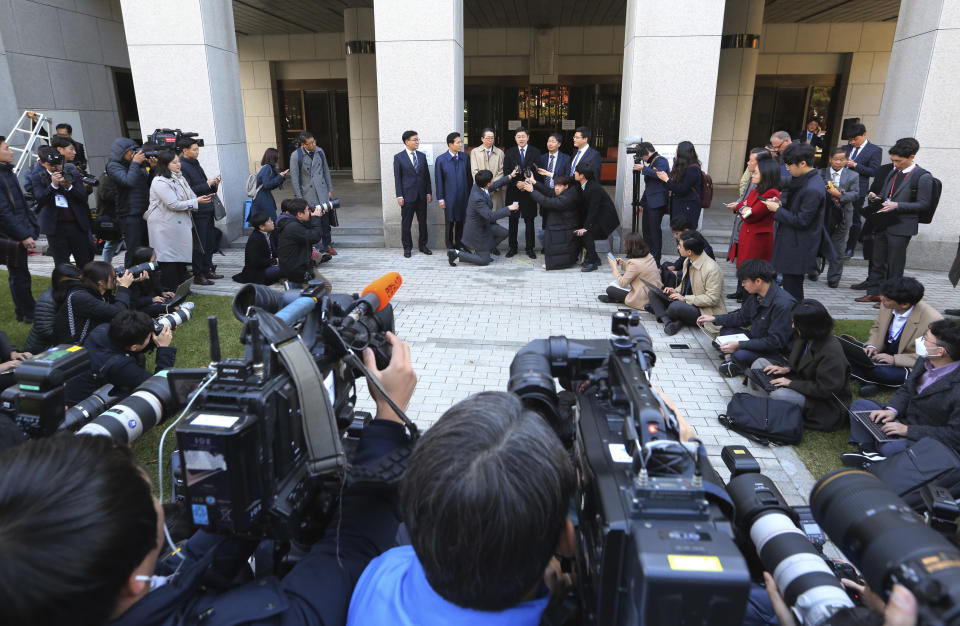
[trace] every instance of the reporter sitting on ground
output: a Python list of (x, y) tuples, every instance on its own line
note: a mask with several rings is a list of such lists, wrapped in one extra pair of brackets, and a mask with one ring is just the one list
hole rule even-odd
[(93, 261), (84, 266), (80, 281), (68, 284), (54, 321), (54, 344), (69, 343), (82, 344), (88, 335), (100, 324), (108, 323), (117, 313), (128, 308), (130, 300), (129, 288), (134, 283), (134, 277), (128, 270), (118, 279), (113, 266), (101, 261)]
[(841, 335), (839, 339), (851, 368), (851, 375), (860, 381), (859, 395), (866, 397), (874, 395), (880, 391), (880, 386), (899, 387), (908, 377), (918, 358), (915, 350), (916, 340), (924, 334), (931, 323), (944, 317), (923, 300), (925, 288), (919, 281), (911, 277), (896, 277), (884, 281), (880, 286), (881, 309), (875, 319), (866, 344), (862, 344), (849, 335)]
[(512, 212), (519, 210), (519, 204), (516, 202), (494, 211), (491, 193), (509, 183), (510, 179), (519, 172), (516, 167), (511, 174), (494, 181), (492, 172), (488, 170), (479, 170), (475, 177), (475, 184), (471, 189), (467, 205), (462, 243), (471, 252), (447, 249), (448, 263), (454, 267), (458, 259), (475, 265), (486, 266), (491, 262), (491, 253), (509, 234), (507, 229), (495, 223)]
[(64, 400), (67, 405), (74, 405), (89, 396), (100, 387), (108, 383), (114, 386), (113, 396), (126, 396), (152, 375), (145, 368), (145, 351), (156, 345), (156, 373), (174, 367), (176, 348), (170, 347), (173, 332), (166, 326), (159, 334), (155, 333), (154, 320), (143, 311), (125, 310), (117, 314), (109, 324), (102, 324), (92, 331), (82, 344), (90, 356), (90, 369), (66, 382)]
[[(366, 483), (345, 488), (338, 515), (329, 523), (329, 531), (281, 580), (268, 576), (230, 588), (230, 582), (249, 569), (247, 562), (258, 542), (198, 531), (175, 557), (159, 558), (167, 553), (163, 530), (163, 509), (151, 494), (151, 482), (128, 448), (99, 435), (35, 439), (0, 456), (0, 534), (4, 539), (4, 567), (0, 569), (0, 618), (6, 625), (107, 624), (114, 626), (141, 626), (148, 624), (184, 626), (210, 622), (223, 626), (251, 624), (286, 626), (343, 624), (353, 586), (368, 561), (394, 543), (398, 525), (396, 490)], [(378, 400), (377, 418), (363, 428), (352, 465), (372, 464), (401, 447), (406, 441), (403, 425), (390, 407)], [(399, 407), (406, 408), (416, 384), (408, 347), (388, 332), (393, 351), (389, 367), (378, 372), (372, 352), (363, 358)]]
[(642, 310), (649, 302), (648, 291), (662, 289), (657, 264), (641, 234), (631, 233), (624, 238), (623, 245), (627, 259), (607, 259), (612, 271), (614, 282), (606, 288), (606, 293), (598, 295), (598, 300), (607, 303), (623, 303), (633, 308)]
[(558, 173), (553, 179), (553, 188), (544, 183), (531, 183), (533, 179), (517, 182), (518, 188), (531, 193), (533, 199), (539, 206), (545, 224), (542, 240), (545, 259), (544, 266), (545, 270), (564, 269), (576, 264), (580, 247), (580, 240), (571, 232), (579, 226), (580, 213), (579, 209), (580, 193), (572, 178)]
[[(652, 290), (648, 293), (650, 310), (660, 322), (664, 324), (664, 332), (668, 335), (674, 335), (685, 325), (694, 326), (702, 315), (711, 316), (726, 312), (726, 305), (723, 296), (723, 273), (716, 261), (705, 253), (706, 241), (698, 231), (687, 231), (679, 236), (679, 250), (684, 260), (681, 269), (682, 276), (679, 288), (665, 287), (661, 292)], [(707, 330), (714, 333), (719, 329), (707, 324)]]
[(14, 349), (7, 336), (3, 331), (0, 331), (0, 391), (15, 384), (14, 371), (24, 360), (31, 358), (34, 355), (28, 351), (21, 352)]
[[(130, 290), (130, 308), (138, 311), (142, 311), (151, 317), (156, 317), (167, 312), (167, 308), (163, 301), (174, 296), (174, 292), (163, 286), (162, 272), (158, 269), (151, 271), (146, 271), (135, 277), (135, 281)], [(157, 255), (152, 247), (139, 247), (132, 256), (132, 264), (157, 263)]]
[(728, 377), (740, 375), (758, 358), (764, 357), (774, 362), (782, 362), (782, 355), (791, 343), (793, 336), (791, 319), (796, 300), (776, 284), (776, 272), (769, 262), (758, 259), (748, 259), (737, 268), (737, 278), (748, 295), (740, 309), (719, 316), (703, 315), (696, 320), (698, 324), (711, 322), (722, 327), (718, 339), (722, 340), (724, 335), (741, 333), (750, 338), (744, 342), (728, 341), (720, 344), (720, 351), (728, 357), (718, 368), (721, 374)]
[[(848, 383), (849, 369), (839, 340), (831, 334), (834, 326), (834, 320), (820, 302), (806, 298), (794, 308), (792, 314), (792, 323), (796, 336), (785, 366), (775, 364), (766, 358), (757, 359), (752, 365), (748, 377), (751, 381), (774, 376), (769, 382), (777, 389), (769, 393), (752, 381), (751, 386), (756, 393), (800, 406), (803, 411), (804, 426), (818, 430), (834, 430), (842, 426), (848, 416), (847, 407), (852, 399)], [(767, 376), (757, 375), (761, 372)]]
[(81, 270), (73, 264), (63, 263), (55, 266), (51, 279), (51, 284), (36, 301), (33, 324), (24, 345), (25, 351), (37, 354), (54, 345), (54, 323), (58, 307), (63, 298), (67, 286), (73, 282), (78, 282), (81, 276)]
[[(320, 219), (325, 212), (318, 208), (311, 209), (303, 198), (289, 198), (282, 201), (281, 206), (282, 213), (276, 223), (277, 237), (276, 253), (282, 278), (298, 284), (305, 284), (316, 276), (312, 255), (313, 245), (321, 241), (324, 235), (324, 224)], [(321, 260), (329, 260), (332, 256), (325, 252), (321, 254)]]
[[(679, 283), (680, 275), (682, 271), (683, 263), (686, 257), (681, 253), (679, 258), (675, 261), (664, 261), (661, 265), (661, 279), (665, 287), (676, 287)], [(680, 240), (683, 233), (690, 232), (695, 230), (686, 216), (680, 216), (672, 217), (670, 221), (670, 228), (679, 249)], [(704, 244), (704, 251), (710, 258), (715, 260), (715, 254), (709, 242), (703, 236)]]
[(910, 443), (925, 437), (937, 439), (952, 449), (960, 449), (960, 322), (949, 320), (939, 320), (930, 324), (925, 333), (916, 342), (917, 361), (908, 378), (884, 407), (871, 400), (859, 399), (851, 403), (851, 411), (871, 411), (870, 418), (881, 426), (881, 430), (888, 436), (901, 438), (878, 446), (874, 437), (851, 416), (850, 444), (860, 444), (860, 453), (842, 454), (843, 464), (856, 466), (866, 462), (874, 462), (901, 451)]
[(256, 230), (248, 237), (245, 247), (244, 257), (245, 261), (242, 271), (231, 278), (235, 281), (242, 283), (252, 283), (270, 285), (281, 279), (281, 270), (278, 264), (277, 253), (277, 242), (274, 222), (271, 216), (266, 212), (256, 212), (247, 221)]

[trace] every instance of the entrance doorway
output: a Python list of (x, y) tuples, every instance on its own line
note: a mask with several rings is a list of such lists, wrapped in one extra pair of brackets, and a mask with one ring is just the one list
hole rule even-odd
[(281, 132), (284, 144), (281, 157), (284, 162), (298, 145), (298, 134), (307, 129), (315, 136), (317, 144), (325, 153), (331, 171), (349, 171), (352, 167), (348, 102), (346, 85), (332, 85), (328, 84), (342, 81), (279, 81), (279, 103)]

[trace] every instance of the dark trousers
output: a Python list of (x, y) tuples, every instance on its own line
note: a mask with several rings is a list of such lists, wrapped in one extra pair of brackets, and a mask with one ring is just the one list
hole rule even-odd
[[(905, 438), (900, 439), (878, 445), (872, 434), (850, 415), (850, 434), (849, 443), (859, 444), (862, 450), (878, 452), (882, 455), (888, 457), (904, 450), (909, 440)], [(850, 412), (880, 410), (884, 408), (876, 402), (866, 399), (858, 399), (853, 401), (850, 407)]]
[(73, 256), (76, 266), (82, 269), (87, 263), (94, 259), (94, 251), (90, 232), (83, 230), (76, 221), (57, 221), (55, 234), (48, 237), (49, 251), (56, 264), (69, 263), (71, 255)]
[(417, 219), (419, 232), (418, 237), (418, 248), (427, 247), (428, 238), (427, 219), (427, 205), (424, 197), (412, 203), (405, 202), (403, 207), (401, 207), (401, 238), (403, 247), (405, 251), (411, 251), (413, 246), (412, 242), (411, 227), (415, 215)]
[(606, 294), (611, 302), (624, 303), (627, 295), (629, 294), (629, 290), (618, 287), (618, 286), (611, 285), (606, 288)]
[(193, 275), (197, 277), (205, 276), (212, 268), (212, 261), (213, 251), (215, 244), (215, 215), (207, 212), (194, 214), (193, 220), (202, 249), (194, 248), (192, 257)]
[(863, 350), (865, 345), (845, 335), (838, 337), (846, 358), (851, 367), (851, 376), (861, 381), (889, 387), (899, 387), (905, 382), (910, 372), (910, 368), (888, 364), (875, 363)]
[(265, 269), (266, 284), (272, 284), (282, 279), (282, 272), (279, 267), (280, 266), (275, 265), (269, 267)]
[[(776, 352), (762, 352), (740, 348), (731, 355), (732, 360), (742, 367), (744, 370), (749, 369), (753, 362), (760, 358), (765, 358), (776, 364), (784, 362), (782, 356)], [(718, 336), (737, 334), (741, 333), (751, 337), (751, 333), (747, 330), (737, 327), (725, 327), (720, 328)]]
[(136, 216), (128, 216), (121, 218), (120, 223), (126, 247), (124, 262), (125, 267), (129, 267), (133, 265), (132, 260), (134, 252), (140, 247), (147, 245), (147, 229), (146, 222), (138, 215)]
[(164, 289), (168, 291), (175, 291), (180, 284), (188, 278), (187, 262), (158, 262), (158, 268), (161, 272), (161, 282)]
[(14, 304), (16, 318), (33, 317), (35, 304), (31, 289), (31, 276), (28, 270), (28, 257), (26, 249), (21, 245), (17, 251), (18, 262), (16, 267), (8, 266), (8, 282)]
[(660, 207), (644, 207), (642, 215), (642, 235), (644, 240), (650, 248), (650, 252), (659, 265), (661, 259), (663, 238), (662, 225), (663, 218), (666, 214), (667, 209), (664, 205)]
[(658, 320), (664, 321), (664, 318), (668, 318), (672, 321), (680, 321), (685, 325), (692, 326), (696, 325), (696, 321), (701, 314), (699, 307), (680, 301), (673, 301), (664, 293), (660, 291), (650, 290), (648, 293), (650, 306)]
[(803, 284), (805, 276), (802, 274), (783, 274), (782, 288), (788, 293), (793, 296), (798, 304), (804, 297), (804, 291)]
[(837, 254), (842, 254), (855, 251), (857, 244), (860, 240), (863, 222), (860, 212), (864, 204), (864, 199), (859, 197), (854, 202), (854, 211), (850, 230), (848, 236), (847, 242), (844, 251), (837, 250)]
[(871, 282), (867, 292), (874, 295), (879, 295), (879, 286), (882, 281), (891, 278), (898, 278), (904, 276), (906, 253), (911, 237), (891, 234), (885, 231), (874, 234), (874, 242), (872, 257), (874, 261), (876, 284)]
[[(490, 250), (477, 250), (474, 252), (462, 251), (458, 253), (458, 257), (462, 261), (477, 265), (484, 266), (488, 265), (491, 261)], [(493, 241), (493, 249), (499, 246), (508, 235), (508, 230), (498, 224), (491, 224), (490, 231)]]
[(589, 230), (580, 238), (585, 251), (584, 262), (585, 266), (591, 264), (596, 265), (600, 265), (600, 260), (596, 250), (594, 235)]
[[(521, 216), (519, 211), (511, 211), (509, 215), (509, 229), (508, 250), (516, 252), (518, 248), (518, 237), (519, 223)], [(525, 228), (525, 250), (532, 253), (535, 249), (535, 216), (529, 217), (523, 217)]]
[(661, 281), (664, 287), (671, 287), (676, 288), (679, 283), (679, 271), (672, 270), (667, 267), (671, 263), (668, 261), (661, 263), (660, 268)]
[(464, 228), (464, 221), (446, 221), (445, 226), (445, 242), (447, 249), (450, 249), (462, 247), (462, 239)]

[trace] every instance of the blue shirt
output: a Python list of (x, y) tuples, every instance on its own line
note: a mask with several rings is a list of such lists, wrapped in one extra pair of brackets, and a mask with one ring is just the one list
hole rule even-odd
[(387, 624), (398, 626), (462, 626), (466, 624), (488, 626), (538, 626), (550, 597), (544, 585), (536, 599), (524, 602), (504, 611), (494, 612), (479, 611), (460, 607), (444, 599), (432, 589), (412, 546), (406, 545), (389, 550), (370, 562), (358, 581), (351, 599), (347, 622), (347, 626), (364, 626), (374, 624)]

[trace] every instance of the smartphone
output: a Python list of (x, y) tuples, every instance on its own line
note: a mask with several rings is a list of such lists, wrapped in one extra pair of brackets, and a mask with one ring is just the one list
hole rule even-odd
[(611, 253), (613, 252), (608, 252), (607, 254), (607, 258), (611, 261), (615, 263), (616, 261), (616, 257)]
[(689, 349), (689, 345), (684, 343), (670, 343), (672, 344), (668, 344), (670, 349)]

